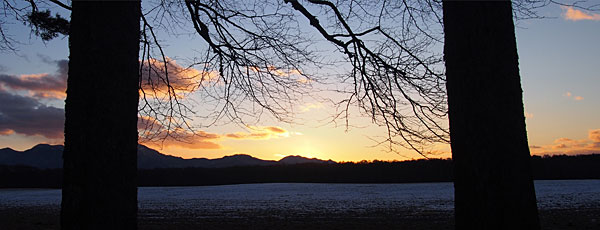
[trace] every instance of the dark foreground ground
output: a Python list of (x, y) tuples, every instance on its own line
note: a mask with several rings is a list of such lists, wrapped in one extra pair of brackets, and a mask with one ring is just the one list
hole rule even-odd
[[(365, 229), (454, 229), (453, 213), (441, 211), (425, 211), (416, 209), (405, 208), (399, 209), (369, 210), (365, 212), (340, 212), (333, 214), (313, 212), (308, 213), (296, 212), (287, 212), (279, 210), (262, 210), (221, 213), (197, 213), (186, 211), (168, 210), (141, 210), (139, 214), (139, 229), (178, 229), (231, 230), (288, 229), (292, 230), (303, 229), (328, 230), (338, 229), (342, 230)], [(59, 229), (59, 212), (58, 207), (4, 207), (0, 205), (0, 229), (4, 230), (47, 229)], [(580, 209), (558, 209), (540, 210), (540, 216), (542, 228), (551, 230), (558, 229), (600, 229), (600, 207)]]

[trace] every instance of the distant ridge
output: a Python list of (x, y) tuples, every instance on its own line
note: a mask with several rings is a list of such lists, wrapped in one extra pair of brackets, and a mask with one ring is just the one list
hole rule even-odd
[[(285, 164), (288, 165), (293, 164), (316, 163), (332, 164), (337, 162), (330, 160), (327, 161), (314, 158), (311, 159), (299, 156), (289, 156), (277, 161), (259, 159), (245, 154), (238, 154), (215, 159), (200, 158), (186, 159), (179, 157), (163, 154), (151, 148), (142, 145), (138, 145), (138, 169), (144, 169), (167, 168), (223, 168), (241, 166), (264, 166)], [(17, 165), (28, 166), (43, 169), (51, 169), (62, 168), (62, 153), (65, 146), (59, 145), (38, 144), (30, 149), (23, 151), (18, 151), (8, 148), (0, 149), (0, 165), (5, 165), (12, 166)]]
[(37, 168), (45, 169), (56, 168), (62, 168), (62, 153), (64, 148), (62, 145), (58, 145), (38, 144), (30, 149), (23, 151), (16, 151), (10, 148), (6, 148), (0, 149), (0, 165), (22, 165), (29, 166)]
[(286, 164), (295, 164), (314, 163), (325, 163), (332, 164), (337, 163), (331, 160), (325, 161), (315, 158), (307, 158), (300, 156), (297, 155), (293, 156), (289, 156), (285, 157), (278, 161), (279, 163)]
[[(137, 173), (137, 186), (192, 186), (238, 184), (249, 183), (405, 183), (428, 182), (451, 182), (453, 178), (453, 165), (451, 159), (436, 159), (400, 161), (372, 161), (308, 164), (304, 164), (300, 162), (314, 162), (312, 158), (303, 160), (297, 156), (293, 156), (277, 161), (265, 161), (246, 155), (235, 155), (212, 160), (203, 158), (187, 159), (161, 154), (156, 151), (140, 145), (140, 161), (145, 163), (140, 164), (142, 168)], [(540, 180), (593, 179), (600, 179), (600, 154), (570, 156), (562, 155), (545, 157), (531, 156), (533, 179)], [(49, 168), (43, 169), (20, 165), (0, 165), (0, 188), (58, 188), (62, 186), (63, 170), (59, 168)], [(0, 159), (6, 162), (7, 156), (17, 154), (33, 156), (35, 152), (45, 148), (56, 149), (63, 146), (41, 146), (32, 150), (20, 152), (5, 148), (0, 150)], [(206, 167), (186, 167), (204, 165)]]

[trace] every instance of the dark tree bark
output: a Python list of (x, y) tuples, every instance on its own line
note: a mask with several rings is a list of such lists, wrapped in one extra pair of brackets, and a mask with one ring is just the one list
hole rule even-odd
[(444, 50), (446, 69), (452, 155), (455, 171), (455, 207), (456, 229), (539, 229), (536, 201), (531, 171), (530, 155), (526, 133), (517, 51), (511, 5), (511, 1), (453, 1), (447, 0), (443, 2), (445, 42)]
[(73, 1), (69, 39), (70, 56), (67, 95), (65, 106), (66, 117), (65, 126), (64, 174), (61, 214), (61, 229), (136, 229), (137, 195), (136, 179), (137, 115), (138, 104), (140, 20), (140, 1), (130, 1)]

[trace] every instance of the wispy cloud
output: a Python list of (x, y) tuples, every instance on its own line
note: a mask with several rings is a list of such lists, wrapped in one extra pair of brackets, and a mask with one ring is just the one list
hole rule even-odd
[(561, 7), (561, 8), (566, 11), (562, 14), (564, 19), (573, 21), (588, 20), (600, 21), (600, 14), (592, 13), (587, 13), (569, 6), (565, 6)]
[(182, 94), (192, 92), (196, 90), (200, 87), (207, 86), (211, 84), (218, 83), (219, 79), (219, 73), (215, 71), (202, 70), (198, 70), (194, 68), (181, 66), (173, 59), (166, 57), (165, 62), (155, 59), (141, 61), (142, 68), (141, 77), (141, 85), (144, 94), (154, 96), (159, 98), (168, 96), (169, 92), (168, 86), (170, 86), (178, 96), (182, 96)]
[(289, 137), (290, 133), (286, 130), (280, 127), (274, 126), (248, 126), (248, 132), (240, 132), (224, 134), (225, 137), (233, 139), (247, 139), (262, 140), (278, 138), (285, 137)]
[(266, 68), (261, 68), (257, 67), (253, 66), (255, 67), (248, 67), (248, 69), (254, 72), (259, 73), (266, 73), (266, 74), (278, 76), (283, 77), (289, 77), (293, 75), (301, 76), (302, 72), (300, 70), (296, 69), (286, 69), (278, 68), (274, 66), (270, 66)]
[(222, 147), (218, 142), (222, 139), (221, 135), (200, 130), (191, 131), (183, 128), (166, 128), (161, 121), (149, 116), (138, 116), (138, 124), (139, 142), (151, 147), (156, 148), (174, 147), (190, 149), (221, 149)]
[(307, 103), (305, 104), (300, 106), (301, 111), (303, 112), (307, 112), (311, 110), (323, 108), (323, 104), (321, 103)]
[(138, 120), (138, 128), (141, 135), (143, 135), (144, 130), (148, 128), (149, 124), (155, 126), (150, 129), (157, 130), (163, 130), (158, 133), (155, 131), (151, 132), (158, 137), (164, 137), (168, 136), (168, 138), (163, 138), (148, 140), (143, 140), (143, 143), (151, 147), (161, 148), (170, 147), (174, 147), (192, 149), (222, 149), (223, 147), (219, 142), (225, 138), (235, 140), (265, 140), (288, 137), (296, 132), (292, 133), (278, 126), (247, 126), (247, 132), (240, 132), (220, 134), (207, 132), (200, 130), (194, 131), (193, 133), (187, 130), (179, 129), (170, 131), (169, 135), (165, 135), (167, 131), (155, 120), (150, 117), (140, 117)]
[(279, 77), (292, 79), (296, 81), (297, 83), (306, 84), (311, 83), (313, 79), (308, 78), (308, 76), (302, 73), (300, 70), (292, 68), (293, 69), (288, 69), (278, 68), (274, 66), (269, 66), (266, 68), (258, 67), (254, 66), (250, 66), (246, 68), (252, 72), (261, 75), (277, 76)]
[(593, 129), (588, 131), (588, 139), (580, 139), (578, 140), (564, 137), (556, 139), (552, 144), (539, 146), (534, 145), (530, 147), (531, 152), (538, 155), (547, 154), (579, 154), (596, 153), (600, 153), (600, 129)]
[(566, 93), (562, 95), (573, 100), (578, 101), (584, 100), (584, 97), (575, 95), (570, 92), (566, 92)]
[(183, 133), (178, 133), (176, 137), (170, 137), (163, 140), (152, 142), (147, 142), (143, 143), (151, 147), (156, 147), (160, 148), (167, 147), (176, 147), (190, 149), (220, 149), (224, 147), (217, 142), (221, 137), (220, 135), (212, 133), (208, 133), (203, 131), (198, 131), (194, 133), (187, 132)]

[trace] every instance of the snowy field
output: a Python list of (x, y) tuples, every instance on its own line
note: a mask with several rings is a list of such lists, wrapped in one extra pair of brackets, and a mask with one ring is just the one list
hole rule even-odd
[[(390, 207), (407, 207), (419, 209), (447, 211), (453, 209), (453, 183), (376, 184), (321, 184), (299, 183), (279, 183), (275, 184), (252, 184), (186, 187), (142, 187), (138, 189), (139, 210), (150, 209), (159, 209), (172, 210), (209, 208), (213, 210), (233, 210), (242, 211), (246, 209), (256, 210), (265, 209), (280, 209), (300, 211), (320, 210), (329, 212), (348, 211), (363, 211), (371, 209)], [(539, 209), (594, 207), (600, 207), (600, 180), (554, 180), (550, 181), (535, 181), (535, 186)], [(60, 206), (61, 193), (60, 189), (0, 189), (0, 205), (6, 207)]]
[[(280, 183), (276, 184), (252, 184), (190, 187), (143, 187), (138, 190), (139, 197), (138, 230), (171, 229), (237, 230), (272, 229), (298, 230), (302, 229), (321, 230), (339, 229), (350, 230), (374, 229), (449, 230), (454, 229), (453, 208), (453, 183), (375, 184), (331, 184)], [(561, 230), (600, 229), (600, 180), (557, 180), (553, 181), (536, 181), (535, 184), (542, 229), (553, 230)], [(0, 189), (0, 230), (23, 229), (60, 229), (59, 219), (61, 191), (57, 189)]]

